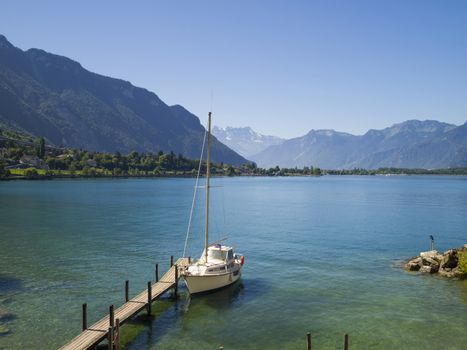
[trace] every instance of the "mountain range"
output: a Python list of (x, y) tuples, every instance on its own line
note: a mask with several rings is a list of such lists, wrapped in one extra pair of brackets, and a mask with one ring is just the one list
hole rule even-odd
[(363, 135), (359, 136), (332, 130), (312, 130), (303, 136), (287, 140), (279, 144), (271, 146), (249, 158), (254, 161), (261, 167), (272, 167), (278, 165), (282, 167), (291, 167), (316, 166), (326, 169), (345, 169), (358, 168), (375, 169), (381, 167), (416, 168), (423, 168), (430, 169), (434, 168), (463, 167), (467, 166), (467, 122), (461, 126), (457, 126), (432, 120), (410, 120), (381, 130), (370, 130)]
[[(22, 50), (12, 45), (4, 36), (0, 35), (0, 126), (26, 133), (33, 136), (45, 138), (54, 145), (97, 151), (128, 153), (132, 151), (145, 152), (172, 151), (194, 159), (199, 157), (205, 131), (198, 118), (180, 105), (168, 106), (154, 93), (123, 80), (108, 77), (88, 71), (76, 61), (37, 49)], [(362, 136), (331, 130), (312, 130), (303, 136), (287, 140), (272, 136), (263, 135), (249, 128), (215, 127), (211, 150), (213, 161), (237, 165), (253, 160), (261, 167), (292, 167), (315, 166), (327, 169), (334, 169), (394, 167), (421, 168), (439, 168), (467, 166), (467, 123), (460, 126), (429, 120), (411, 120), (379, 130), (370, 130)]]
[[(197, 117), (181, 106), (168, 106), (155, 94), (145, 89), (137, 87), (126, 81), (108, 77), (91, 72), (85, 69), (76, 61), (38, 49), (31, 49), (24, 51), (12, 45), (4, 36), (0, 35), (0, 126), (9, 128), (39, 137), (44, 137), (53, 145), (87, 149), (92, 151), (119, 152), (127, 153), (133, 151), (143, 152), (172, 151), (194, 159), (199, 158), (205, 130)], [(214, 136), (211, 148), (213, 161), (236, 165), (249, 162), (247, 160), (220, 142)]]
[(264, 135), (254, 131), (249, 127), (241, 127), (237, 128), (231, 127), (222, 128), (214, 125), (213, 133), (220, 141), (246, 158), (252, 157), (256, 154), (264, 150), (270, 146), (281, 144), (285, 139), (273, 136)]

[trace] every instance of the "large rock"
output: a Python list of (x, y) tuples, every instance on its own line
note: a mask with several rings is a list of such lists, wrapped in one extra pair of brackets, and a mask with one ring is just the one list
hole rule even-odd
[(452, 278), (461, 277), (461, 274), (458, 268), (459, 267), (456, 267), (452, 269), (449, 268), (445, 269), (440, 269), (438, 272), (439, 275), (445, 277)]
[(415, 257), (411, 259), (410, 259), (404, 266), (406, 270), (413, 271), (418, 271), (423, 264), (422, 263), (422, 258), (420, 257)]
[(433, 258), (428, 257), (424, 257), (423, 259), (422, 257), (422, 262), (424, 266), (427, 266), (439, 268), (440, 262)]
[(428, 273), (434, 273), (438, 271), (440, 266), (438, 261), (434, 258), (436, 256), (433, 254), (425, 254), (424, 256), (418, 257), (413, 258), (405, 264), (405, 269), (411, 271), (418, 271)]
[(406, 269), (410, 271), (417, 271), (421, 268), (420, 267), (419, 263), (414, 263), (416, 262), (409, 261), (405, 266)]
[(439, 253), (438, 253), (433, 257), (434, 261), (435, 259), (439, 264), (443, 258), (443, 255)]
[(420, 253), (420, 257), (425, 258), (434, 258), (438, 255), (439, 255), (438, 251), (434, 250), (430, 250), (432, 251), (428, 251), (422, 252)]
[(419, 271), (422, 273), (432, 273), (434, 272), (432, 267), (430, 266), (424, 266), (420, 267)]
[(445, 252), (441, 261), (440, 264), (441, 269), (451, 268), (450, 269), (457, 267), (458, 263), (457, 250), (453, 249), (452, 249)]

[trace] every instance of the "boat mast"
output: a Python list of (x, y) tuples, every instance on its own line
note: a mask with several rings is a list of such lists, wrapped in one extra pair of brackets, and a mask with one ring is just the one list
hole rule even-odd
[(208, 254), (208, 248), (209, 218), (209, 206), (210, 172), (210, 156), (211, 134), (211, 112), (209, 112), (208, 117), (208, 137), (207, 158), (207, 162), (206, 167), (207, 165), (206, 178), (206, 200), (205, 231), (205, 261), (207, 264)]

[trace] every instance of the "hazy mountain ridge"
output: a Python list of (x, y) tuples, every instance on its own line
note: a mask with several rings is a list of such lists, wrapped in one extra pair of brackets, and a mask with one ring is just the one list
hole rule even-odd
[(227, 126), (225, 129), (214, 125), (213, 133), (219, 140), (240, 154), (245, 157), (251, 157), (270, 146), (282, 143), (285, 139), (274, 136), (260, 134), (249, 127), (233, 127)]
[(380, 130), (370, 130), (363, 135), (359, 136), (328, 130), (312, 130), (304, 136), (288, 140), (279, 145), (269, 147), (252, 158), (259, 166), (268, 167), (278, 165), (282, 167), (300, 167), (313, 165), (328, 169), (348, 169), (357, 167), (371, 169), (382, 167), (435, 168), (463, 166), (467, 166), (467, 124), (457, 126), (432, 120), (411, 120)]
[[(145, 89), (136, 87), (127, 81), (103, 76), (86, 70), (77, 62), (65, 57), (51, 54), (39, 49), (31, 49), (24, 51), (13, 46), (4, 36), (0, 35), (0, 124), (38, 136), (46, 137), (53, 144), (99, 151), (113, 152), (118, 151), (124, 152), (137, 151), (144, 152), (173, 151), (191, 158), (199, 157), (205, 130), (198, 118), (181, 106), (168, 106), (155, 94)], [(235, 164), (247, 163), (247, 160), (224, 145), (214, 138), (212, 145), (212, 156), (214, 161)]]

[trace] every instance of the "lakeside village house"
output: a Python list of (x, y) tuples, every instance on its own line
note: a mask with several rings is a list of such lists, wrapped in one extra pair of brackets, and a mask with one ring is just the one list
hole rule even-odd
[[(5, 167), (5, 169), (24, 169), (34, 167), (32, 168), (40, 169), (49, 170), (49, 166), (45, 162), (45, 161), (38, 157), (34, 155), (23, 155), (20, 159), (18, 164), (16, 164)], [(86, 165), (90, 167), (97, 167), (97, 162), (91, 158), (86, 161)], [(5, 148), (0, 148), (0, 159), (4, 159), (7, 154), (8, 150)], [(56, 158), (61, 159), (72, 158), (73, 156), (69, 154), (62, 154)]]
[(47, 164), (43, 160), (36, 156), (32, 155), (23, 155), (20, 159), (18, 164), (12, 165), (5, 168), (8, 169), (23, 169), (33, 167), (37, 169), (43, 169), (48, 170), (49, 168)]
[(87, 165), (91, 167), (97, 167), (97, 163), (96, 161), (92, 159), (88, 159), (86, 162)]
[[(92, 159), (87, 159), (86, 164), (87, 166), (92, 167), (97, 167), (98, 165), (96, 161)], [(63, 160), (69, 158), (73, 158), (73, 155), (69, 154), (62, 154), (58, 156), (57, 155), (57, 159)]]

